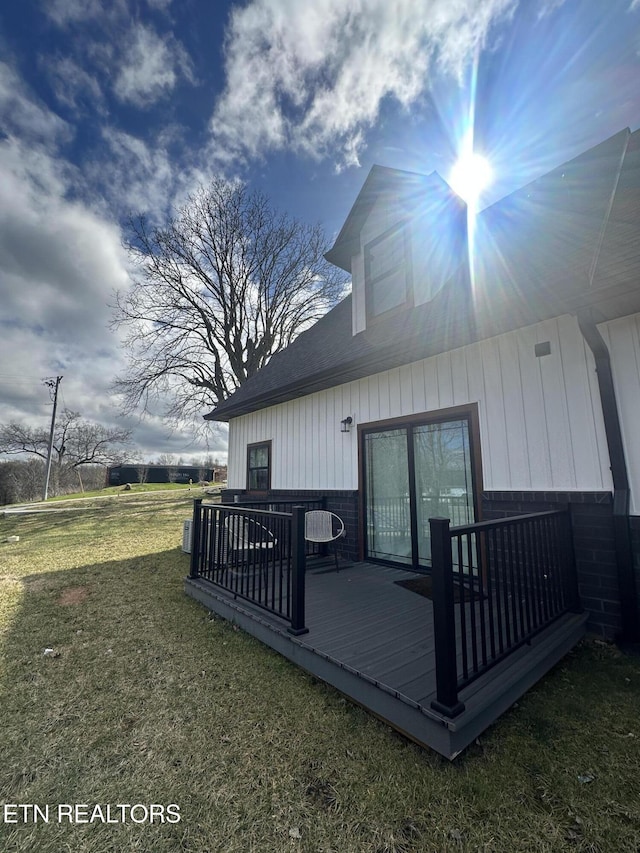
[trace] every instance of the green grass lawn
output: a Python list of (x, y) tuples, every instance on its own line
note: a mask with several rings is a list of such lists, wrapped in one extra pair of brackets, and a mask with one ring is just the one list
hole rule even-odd
[[(193, 495), (183, 490), (92, 500), (64, 513), (0, 517), (0, 852), (58, 853), (259, 851), (442, 853), (446, 851), (597, 851), (619, 853), (640, 849), (640, 661), (602, 643), (585, 642), (453, 764), (412, 744), (338, 694), (186, 597), (181, 589), (189, 558), (180, 551), (182, 520), (189, 517)], [(180, 822), (57, 823), (57, 804), (178, 804)], [(49, 804), (50, 822), (2, 823), (3, 804)], [(17, 545), (5, 542), (8, 535), (20, 535)]]
[[(189, 486), (188, 484), (168, 483), (147, 483), (143, 484), (130, 484), (129, 489), (125, 490), (124, 485), (106, 487), (98, 490), (89, 490), (82, 492), (71, 494), (65, 494), (49, 498), (46, 503), (62, 501), (82, 499), (92, 497), (101, 497), (132, 493), (138, 494), (143, 493), (161, 491), (190, 491), (200, 496), (203, 490), (196, 484)], [(218, 483), (210, 488), (218, 488)]]

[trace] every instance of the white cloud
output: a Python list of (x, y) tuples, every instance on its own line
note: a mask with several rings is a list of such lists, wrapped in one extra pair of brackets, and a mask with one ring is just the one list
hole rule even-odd
[(565, 3), (565, 0), (539, 0), (538, 18), (541, 19), (552, 14)]
[(102, 187), (105, 194), (110, 200), (113, 208), (123, 214), (146, 212), (158, 215), (168, 212), (173, 198), (176, 169), (171, 161), (167, 148), (171, 135), (168, 131), (152, 143), (147, 143), (141, 139), (112, 127), (104, 127), (102, 135), (109, 148), (108, 154), (85, 167), (85, 172), (94, 185)]
[(85, 98), (90, 104), (91, 109), (99, 113), (104, 112), (103, 95), (98, 79), (83, 68), (68, 56), (64, 56), (46, 60), (43, 64), (51, 87), (59, 103), (75, 109), (81, 105)]
[(48, 142), (71, 135), (71, 130), (65, 121), (43, 104), (30, 92), (11, 66), (0, 61), (0, 125), (4, 132), (18, 133), (23, 138)]
[(85, 394), (95, 393), (107, 381), (103, 363), (89, 376), (97, 361), (102, 362), (106, 354), (117, 362), (113, 372), (119, 368), (118, 341), (109, 332), (107, 302), (114, 287), (126, 286), (128, 279), (118, 226), (98, 216), (86, 206), (64, 199), (68, 187), (62, 162), (51, 157), (47, 151), (6, 138), (0, 145), (0, 285), (2, 292), (1, 313), (0, 362), (28, 375), (49, 375), (70, 366), (87, 379)]
[(226, 42), (226, 87), (212, 117), (213, 150), (226, 152), (227, 158), (259, 156), (268, 150), (289, 147), (322, 157), (337, 146), (344, 162), (356, 162), (366, 131), (377, 120), (382, 99), (390, 96), (406, 107), (427, 90), (434, 70), (458, 76), (486, 39), (493, 24), (506, 18), (514, 10), (515, 0), (400, 0), (392, 4), (386, 0), (316, 0), (313, 5), (292, 0), (256, 0), (232, 11)]
[[(187, 429), (169, 432), (166, 424), (160, 417), (151, 416), (142, 421), (124, 419), (124, 424), (135, 429), (135, 439), (139, 458), (152, 461), (161, 453), (171, 453), (187, 462), (199, 463), (207, 453), (226, 463), (228, 444), (228, 430), (226, 425), (209, 424), (205, 435), (199, 436), (198, 442), (194, 443), (193, 432)], [(105, 412), (103, 418), (109, 413)]]
[(172, 91), (181, 76), (193, 81), (192, 67), (189, 58), (181, 44), (171, 37), (162, 38), (151, 28), (138, 23), (131, 31), (129, 42), (124, 52), (127, 61), (120, 70), (114, 85), (114, 92), (121, 101), (128, 102), (140, 107), (148, 107)]
[(106, 17), (120, 12), (126, 8), (126, 0), (109, 0), (108, 5), (101, 0), (44, 0), (42, 5), (46, 15), (55, 23), (61, 27)]
[[(117, 100), (145, 109), (171, 94), (182, 78), (194, 84), (193, 63), (182, 43), (170, 32), (159, 34), (152, 25), (141, 22), (142, 12), (133, 8), (129, 0), (51, 0), (43, 2), (44, 9), (49, 18), (60, 27), (73, 30), (76, 37), (70, 48), (72, 56), (45, 60), (44, 64), (52, 75), (52, 85), (58, 100), (68, 106), (77, 107), (81, 93), (102, 101), (102, 94), (96, 73), (110, 81)], [(169, 11), (171, 0), (146, 0), (149, 8), (165, 17), (165, 25), (171, 22)], [(87, 65), (92, 65), (92, 74), (87, 69)]]
[[(77, 185), (77, 174), (62, 158), (44, 148), (8, 137), (0, 142), (0, 405), (0, 423), (15, 420), (40, 424), (52, 413), (49, 397), (40, 380), (46, 376), (63, 375), (61, 405), (81, 412), (84, 417), (108, 426), (132, 427), (140, 458), (145, 459), (163, 452), (202, 456), (206, 449), (201, 437), (194, 445), (192, 423), (169, 435), (167, 426), (154, 414), (140, 423), (135, 417), (120, 419), (118, 402), (111, 393), (110, 385), (116, 375), (125, 369), (124, 354), (119, 337), (109, 329), (113, 290), (129, 286), (128, 262), (118, 225), (89, 206), (68, 198)], [(210, 429), (211, 449), (223, 458), (225, 450), (224, 433)], [(149, 157), (147, 168), (154, 169), (154, 157), (139, 148), (138, 159)], [(121, 143), (135, 149), (135, 140), (129, 139)]]
[[(95, 281), (97, 270), (104, 270), (98, 280), (122, 281), (122, 272), (118, 247), (120, 240), (118, 227), (112, 223), (100, 218), (88, 207), (63, 198), (72, 185), (65, 178), (64, 161), (13, 139), (6, 139), (0, 145), (0, 238), (5, 249), (13, 258), (20, 258), (13, 271), (25, 270), (33, 277), (40, 266), (67, 287), (79, 287), (84, 292), (98, 286)], [(53, 245), (43, 247), (50, 237)], [(33, 242), (34, 234), (38, 234), (38, 242)], [(87, 275), (91, 281), (82, 284)]]

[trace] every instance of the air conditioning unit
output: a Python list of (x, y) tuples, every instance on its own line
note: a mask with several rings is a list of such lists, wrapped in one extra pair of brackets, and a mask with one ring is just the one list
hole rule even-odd
[(192, 519), (183, 521), (182, 551), (186, 553), (191, 553), (192, 547)]

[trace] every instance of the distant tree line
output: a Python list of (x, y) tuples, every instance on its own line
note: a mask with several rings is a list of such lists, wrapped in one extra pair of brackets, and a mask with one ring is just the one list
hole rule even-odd
[[(36, 458), (0, 461), (0, 505), (40, 500), (42, 497), (46, 466), (46, 461)], [(105, 486), (105, 467), (101, 465), (85, 465), (81, 469), (68, 466), (52, 465), (48, 490), (49, 496), (54, 496), (98, 489)]]
[[(130, 439), (130, 430), (111, 428), (83, 419), (79, 413), (65, 408), (56, 422), (52, 450), (52, 460), (48, 494), (53, 496), (103, 487), (105, 483), (105, 469), (109, 464), (124, 461)], [(17, 457), (0, 462), (0, 504), (34, 500), (42, 496), (48, 454), (49, 430), (46, 426), (34, 426), (18, 422), (0, 424), (0, 455)]]
[[(61, 412), (55, 426), (48, 494), (52, 497), (67, 494), (100, 489), (108, 484), (115, 485), (128, 483), (210, 481), (224, 477), (226, 469), (217, 458), (208, 454), (200, 459), (185, 460), (168, 453), (160, 454), (154, 462), (140, 461), (130, 449), (130, 431), (118, 428), (109, 428), (82, 418), (79, 413), (66, 409)], [(38, 500), (42, 498), (48, 455), (49, 429), (44, 426), (34, 426), (17, 422), (0, 424), (0, 505)]]

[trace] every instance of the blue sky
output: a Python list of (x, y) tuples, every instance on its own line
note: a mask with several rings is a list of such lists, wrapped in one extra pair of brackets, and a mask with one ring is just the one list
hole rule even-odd
[[(491, 159), (496, 176), (483, 201), (488, 204), (620, 130), (640, 126), (640, 0), (349, 0), (245, 0), (241, 3), (200, 0), (23, 0), (0, 5), (0, 423), (13, 419), (45, 422), (52, 408), (41, 378), (63, 373), (63, 404), (107, 425), (117, 422), (117, 402), (108, 393), (110, 381), (123, 367), (122, 346), (109, 327), (111, 292), (129, 286), (128, 264), (121, 245), (123, 224), (129, 212), (145, 212), (159, 222), (193, 190), (214, 174), (239, 177), (268, 194), (277, 207), (310, 222), (321, 221), (330, 240), (340, 228), (372, 164), (448, 176), (465, 133), (472, 127), (477, 148)], [(205, 445), (190, 445), (188, 426), (170, 436), (158, 413), (142, 421), (129, 419), (141, 457), (201, 454)], [(210, 452), (223, 458), (226, 448), (225, 434), (210, 436)]]

